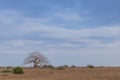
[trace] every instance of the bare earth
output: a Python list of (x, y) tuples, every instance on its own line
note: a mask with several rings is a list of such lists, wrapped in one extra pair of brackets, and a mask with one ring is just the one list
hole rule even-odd
[(1, 68), (0, 69), (0, 80), (120, 80), (120, 68), (91, 68), (93, 69), (89, 68), (66, 68), (63, 70), (46, 69), (37, 69), (39, 68), (35, 69), (31, 68), (30, 70), (30, 68), (24, 69), (25, 73), (20, 75), (16, 75), (12, 73), (3, 73), (1, 72), (5, 69)]

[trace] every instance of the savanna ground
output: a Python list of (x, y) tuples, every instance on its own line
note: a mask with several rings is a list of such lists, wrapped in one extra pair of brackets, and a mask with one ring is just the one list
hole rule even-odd
[(120, 80), (120, 68), (108, 68), (110, 67), (106, 68), (105, 67), (103, 68), (65, 68), (64, 70), (52, 69), (45, 69), (35, 68), (37, 69), (29, 68), (24, 68), (25, 73), (23, 74), (16, 74), (18, 75), (11, 73), (3, 73), (2, 71), (6, 69), (7, 68), (0, 68), (0, 80)]

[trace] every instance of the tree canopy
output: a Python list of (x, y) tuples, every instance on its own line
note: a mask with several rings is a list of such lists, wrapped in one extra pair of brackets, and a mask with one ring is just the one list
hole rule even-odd
[(49, 62), (47, 58), (48, 57), (44, 57), (46, 56), (41, 53), (37, 51), (35, 52), (33, 52), (29, 53), (28, 57), (25, 58), (24, 63), (25, 64), (33, 64), (33, 67), (40, 67), (44, 65), (47, 65)]

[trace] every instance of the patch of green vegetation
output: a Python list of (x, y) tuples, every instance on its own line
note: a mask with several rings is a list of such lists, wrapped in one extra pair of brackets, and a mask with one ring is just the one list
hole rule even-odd
[(88, 65), (85, 67), (90, 68), (94, 68), (94, 65)]
[(13, 69), (13, 73), (16, 74), (23, 74), (24, 72), (22, 68), (21, 67), (17, 67)]
[(2, 73), (11, 73), (13, 71), (9, 70), (3, 70)]
[(76, 66), (74, 65), (72, 65), (71, 68), (76, 68)]

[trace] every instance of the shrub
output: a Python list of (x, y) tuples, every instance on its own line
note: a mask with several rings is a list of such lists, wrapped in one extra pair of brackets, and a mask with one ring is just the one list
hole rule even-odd
[(52, 65), (46, 65), (42, 66), (42, 68), (54, 69), (55, 67)]
[(3, 70), (2, 73), (9, 73), (13, 71), (10, 70)]
[(94, 66), (92, 65), (87, 65), (87, 68), (94, 68)]
[(13, 73), (16, 74), (23, 74), (24, 72), (22, 68), (21, 67), (17, 67), (13, 69)]
[(52, 69), (56, 68), (52, 65), (48, 65), (48, 68)]
[(76, 68), (76, 66), (74, 65), (72, 65), (71, 68)]
[(5, 67), (8, 69), (13, 68), (10, 66)]
[(70, 67), (68, 65), (63, 65), (62, 67), (66, 68)]
[(55, 69), (59, 70), (64, 70), (64, 67), (60, 66)]

